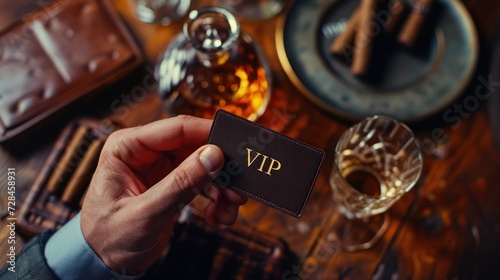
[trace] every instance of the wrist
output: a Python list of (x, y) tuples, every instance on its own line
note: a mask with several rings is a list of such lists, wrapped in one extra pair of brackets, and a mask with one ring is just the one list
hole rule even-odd
[[(45, 247), (44, 252), (48, 265), (53, 272), (61, 279), (94, 279), (98, 280), (111, 279), (136, 279), (139, 277), (131, 276), (127, 276), (114, 271), (104, 263), (102, 259), (96, 254), (87, 242), (83, 234), (80, 224), (80, 214), (78, 214), (54, 234), (48, 241)], [(65, 243), (65, 247), (60, 245)]]

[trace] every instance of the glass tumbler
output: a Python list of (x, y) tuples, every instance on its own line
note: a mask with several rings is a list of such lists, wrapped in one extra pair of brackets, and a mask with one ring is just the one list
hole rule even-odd
[[(365, 224), (366, 228), (373, 228), (368, 218), (385, 212), (404, 194), (410, 190), (420, 178), (423, 162), (422, 155), (414, 134), (408, 126), (392, 118), (381, 116), (373, 116), (365, 119), (347, 130), (338, 141), (335, 152), (335, 158), (330, 178), (330, 182), (333, 192), (333, 197), (342, 214), (349, 220), (361, 219)], [(353, 242), (349, 244), (344, 244), (344, 248), (350, 251), (371, 248), (384, 233), (388, 225), (388, 218), (384, 220), (368, 241)]]

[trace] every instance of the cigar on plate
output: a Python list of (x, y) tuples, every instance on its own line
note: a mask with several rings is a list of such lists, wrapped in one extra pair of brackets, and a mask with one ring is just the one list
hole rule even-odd
[(420, 0), (413, 3), (411, 12), (408, 18), (400, 32), (398, 38), (398, 42), (410, 48), (414, 46), (417, 39), (422, 28), (429, 13), (434, 0)]
[(386, 33), (390, 34), (396, 31), (397, 30), (399, 25), (402, 21), (404, 17), (407, 6), (403, 0), (394, 0), (389, 3), (388, 9), (389, 13), (389, 16), (387, 20), (384, 25), (384, 29)]
[(64, 152), (57, 163), (48, 181), (46, 189), (50, 193), (55, 195), (61, 192), (68, 182), (73, 172), (78, 165), (88, 147), (93, 139), (93, 136), (91, 135), (90, 128), (82, 126), (77, 129), (68, 144)]
[(337, 36), (330, 47), (330, 52), (337, 55), (344, 54), (347, 59), (352, 53), (352, 50), (354, 46), (354, 40), (356, 33), (357, 28), (359, 24), (359, 15), (360, 17), (359, 9), (354, 11), (346, 25), (345, 30)]
[(361, 76), (365, 75), (368, 69), (372, 53), (373, 42), (373, 38), (375, 35), (375, 25), (377, 24), (374, 17), (376, 14), (376, 10), (378, 1), (374, 0), (362, 0), (359, 8), (358, 8), (360, 15), (355, 37), (353, 59), (351, 67), (351, 73), (357, 76)]
[(76, 204), (81, 198), (90, 183), (93, 174), (97, 166), (98, 160), (105, 141), (98, 139), (91, 143), (75, 171), (72, 175), (65, 189), (61, 199), (62, 202), (69, 205)]

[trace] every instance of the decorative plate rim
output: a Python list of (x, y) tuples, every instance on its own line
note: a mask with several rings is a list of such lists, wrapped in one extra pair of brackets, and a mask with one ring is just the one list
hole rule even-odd
[[(397, 118), (401, 121), (410, 122), (417, 122), (436, 114), (452, 104), (463, 92), (470, 82), (473, 75), (475, 73), (479, 56), (479, 41), (478, 36), (474, 22), (470, 14), (462, 2), (451, 0), (443, 0), (451, 3), (460, 15), (466, 31), (471, 40), (470, 44), (472, 49), (471, 59), (467, 69), (462, 77), (456, 81), (454, 88), (446, 94), (447, 100), (438, 104), (439, 105), (421, 114), (407, 118)], [(301, 0), (297, 0), (292, 5), (288, 5), (285, 11), (279, 17), (277, 21), (277, 26), (275, 34), (278, 58), (287, 76), (295, 87), (306, 97), (318, 106), (327, 112), (350, 121), (358, 121), (366, 117), (344, 111), (340, 108), (335, 107), (327, 103), (313, 93), (313, 91), (306, 86), (296, 74), (288, 58), (285, 46), (284, 34), (285, 26), (290, 10)], [(325, 5), (331, 5), (341, 0), (328, 0), (323, 3)]]

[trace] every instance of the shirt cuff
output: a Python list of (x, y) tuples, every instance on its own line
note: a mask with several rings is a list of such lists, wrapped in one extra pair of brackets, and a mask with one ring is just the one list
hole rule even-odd
[(93, 250), (84, 238), (81, 228), (80, 221), (80, 212), (77, 215), (53, 235), (51, 236), (46, 245), (44, 253), (48, 264), (51, 269), (60, 279), (65, 280), (89, 279), (102, 280), (116, 279), (133, 280), (138, 279), (143, 275), (135, 276), (129, 276), (121, 274), (108, 268), (100, 258)]

